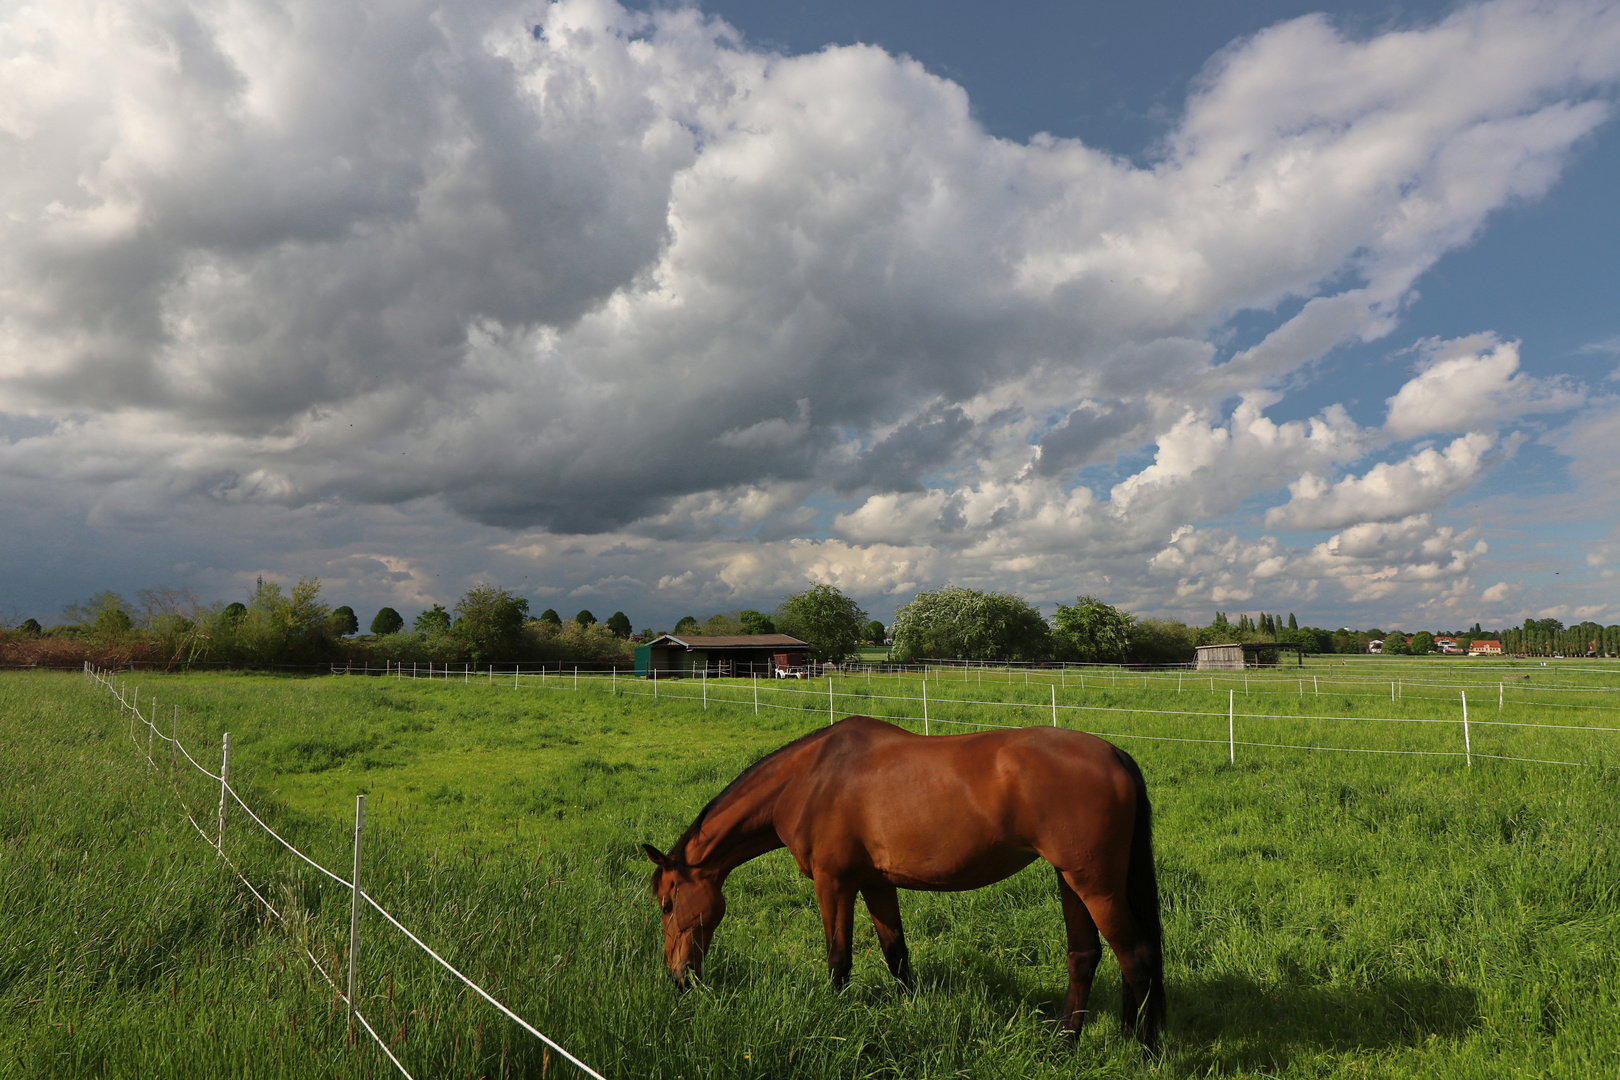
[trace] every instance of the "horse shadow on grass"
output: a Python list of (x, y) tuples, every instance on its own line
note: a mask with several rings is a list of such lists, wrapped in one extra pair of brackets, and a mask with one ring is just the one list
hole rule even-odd
[[(1274, 1072), (1288, 1067), (1295, 1058), (1414, 1048), (1466, 1038), (1481, 1022), (1476, 992), (1435, 978), (1383, 977), (1367, 985), (1267, 982), (1223, 972), (1169, 984), (1167, 1037), (1172, 1073)], [(1035, 987), (993, 957), (981, 956), (946, 964), (923, 962), (918, 968), (918, 990), (957, 992), (976, 988), (1009, 1013), (1023, 1007), (1057, 1023), (1067, 986), (1060, 969)], [(1118, 979), (1099, 971), (1092, 998), (1089, 1024), (1118, 1029), (1120, 1004)]]

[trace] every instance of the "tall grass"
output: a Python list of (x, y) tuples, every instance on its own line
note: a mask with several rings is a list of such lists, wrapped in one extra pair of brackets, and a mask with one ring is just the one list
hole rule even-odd
[[(637, 842), (668, 844), (708, 797), (759, 754), (826, 720), (824, 712), (752, 711), (752, 686), (732, 685), (738, 704), (647, 698), (507, 684), (208, 676), (141, 677), (202, 763), (216, 766), (220, 733), (232, 731), (232, 779), (250, 805), (320, 863), (344, 872), (356, 793), (369, 795), (365, 880), (378, 900), (509, 1005), (609, 1076), (1138, 1076), (1145, 1063), (1108, 1015), (1068, 1050), (1051, 1037), (1064, 988), (1061, 917), (1050, 871), (1041, 864), (979, 892), (901, 897), (920, 986), (908, 993), (889, 979), (869, 928), (859, 926), (855, 978), (844, 994), (830, 991), (813, 893), (782, 851), (743, 866), (728, 883), (729, 913), (700, 989), (681, 995), (661, 969), (661, 939)], [(1154, 798), (1171, 1016), (1164, 1075), (1611, 1076), (1620, 1060), (1620, 859), (1614, 770), (1242, 748), (1233, 767), (1223, 746), (1122, 740), (1143, 765)], [(179, 813), (182, 798), (211, 832), (219, 788), (188, 768), (149, 767), (116, 703), (75, 676), (0, 677), (0, 891), (3, 895), (0, 1070), (16, 1075), (383, 1076), (391, 1067), (366, 1043), (349, 1044), (342, 1007), (302, 953), (307, 946), (341, 980), (348, 895), (299, 867), (236, 812), (227, 821), (225, 852), (289, 919), (270, 919)], [(568, 1071), (371, 916), (361, 962), (362, 1006), (416, 1075), (567, 1076)], [(1132, 712), (1061, 714), (1061, 718), (1225, 734), (1225, 687), (1202, 695), (1220, 720), (1140, 712), (1191, 692), (1124, 684), (1074, 698)], [(1275, 742), (1335, 737), (1461, 740), (1450, 725), (1361, 723), (1318, 733), (1298, 719)], [(931, 716), (1003, 720), (1002, 710), (949, 701), (945, 679), (929, 685)], [(1402, 715), (1343, 694), (1320, 714)], [(1099, 971), (1098, 1012), (1118, 1010), (1117, 967)], [(897, 685), (874, 683), (867, 709), (839, 696), (838, 712), (878, 712)], [(1249, 695), (1280, 714), (1288, 698), (1276, 679)], [(1014, 682), (1002, 697), (1051, 701), (1049, 688)], [(1403, 697), (1398, 709), (1450, 708)], [(865, 680), (845, 679), (837, 693), (860, 693)]]

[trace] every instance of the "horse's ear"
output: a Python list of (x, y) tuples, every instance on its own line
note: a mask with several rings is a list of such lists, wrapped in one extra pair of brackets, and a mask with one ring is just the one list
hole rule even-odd
[(639, 846), (650, 861), (660, 867), (667, 867), (670, 861), (668, 856), (660, 852), (654, 847), (649, 844), (644, 843)]

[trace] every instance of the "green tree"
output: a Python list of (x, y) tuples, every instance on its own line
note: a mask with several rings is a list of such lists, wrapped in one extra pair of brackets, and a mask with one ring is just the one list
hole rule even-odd
[(1038, 611), (1017, 595), (986, 592), (948, 584), (938, 589), (921, 592), (895, 612), (893, 657), (901, 663), (923, 658), (999, 660), (1035, 660), (1051, 655), (1051, 630)]
[(1178, 621), (1144, 618), (1135, 622), (1130, 631), (1128, 654), (1131, 660), (1150, 663), (1175, 663), (1193, 659), (1195, 655), (1195, 631)]
[(1290, 630), (1298, 630), (1299, 628), (1295, 615), (1291, 612), (1288, 617), (1288, 621), (1287, 628)]
[[(1123, 660), (1126, 654), (1135, 620), (1131, 614), (1088, 595), (1078, 597), (1075, 606), (1058, 605), (1055, 618), (1059, 634), (1066, 646), (1082, 660), (1091, 662)], [(1247, 617), (1240, 616), (1240, 627)]]
[(240, 625), (247, 613), (247, 606), (240, 602), (232, 602), (223, 609), (220, 614), (223, 621), (232, 626)]
[(702, 628), (702, 633), (707, 636), (722, 636), (738, 634), (742, 632), (740, 622), (732, 616), (727, 614), (717, 614), (704, 621)]
[(558, 613), (553, 608), (548, 608), (541, 613), (537, 621), (548, 626), (559, 629), (562, 627), (562, 621)]
[(887, 634), (884, 624), (876, 620), (872, 620), (867, 623), (864, 636), (865, 642), (881, 646), (884, 642)]
[(1437, 651), (1432, 634), (1426, 631), (1420, 631), (1412, 636), (1408, 644), (1410, 652), (1414, 655), (1426, 655)]
[(633, 629), (631, 622), (623, 611), (617, 611), (606, 620), (606, 627), (619, 638), (626, 639), (631, 636)]
[(358, 633), (359, 629), (358, 619), (352, 607), (345, 605), (334, 609), (331, 616), (330, 629), (335, 636), (342, 637)]
[(17, 628), (23, 633), (31, 637), (38, 637), (42, 632), (42, 625), (35, 619), (31, 617), (22, 622)]
[(394, 609), (390, 607), (382, 607), (372, 621), (369, 629), (372, 634), (382, 636), (398, 633), (404, 626), (404, 621), (401, 615)]
[(573, 621), (582, 628), (598, 623), (598, 619), (587, 609), (583, 609), (576, 614)]
[(767, 616), (757, 610), (745, 609), (738, 612), (738, 621), (742, 634), (753, 635), (773, 634), (777, 632), (774, 622)]
[(673, 633), (679, 636), (702, 636), (702, 627), (694, 617), (689, 615), (684, 617), (676, 623)]
[(1412, 651), (1406, 637), (1398, 632), (1391, 632), (1385, 637), (1382, 651), (1382, 655), (1410, 655)]
[(321, 585), (318, 578), (304, 578), (286, 592), (278, 583), (265, 581), (261, 576), (235, 630), (235, 644), (243, 660), (256, 663), (311, 662), (323, 656), (328, 644), (330, 609), (319, 600)]
[(436, 604), (429, 609), (420, 613), (413, 622), (413, 630), (417, 633), (427, 636), (447, 634), (452, 630), (452, 619), (450, 614), (442, 605)]
[(841, 661), (858, 647), (862, 627), (867, 620), (866, 614), (857, 603), (832, 585), (818, 584), (784, 599), (773, 615), (773, 620), (780, 631), (805, 641), (826, 660), (835, 663)]
[(454, 610), (457, 616), (452, 633), (468, 652), (471, 660), (482, 663), (514, 657), (519, 653), (528, 610), (528, 601), (506, 589), (479, 582), (458, 600)]

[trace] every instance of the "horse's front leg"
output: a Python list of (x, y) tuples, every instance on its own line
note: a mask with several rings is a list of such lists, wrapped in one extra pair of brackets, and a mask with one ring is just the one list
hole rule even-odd
[(1092, 983), (1102, 952), (1098, 929), (1090, 912), (1062, 872), (1057, 871), (1058, 883), (1066, 929), (1069, 987), (1059, 1030), (1061, 1037), (1072, 1038), (1078, 1033), (1085, 1020)]
[(896, 887), (887, 885), (866, 886), (862, 891), (886, 961), (892, 974), (908, 987), (912, 985), (912, 972), (909, 960), (909, 951), (904, 938)]
[(852, 967), (853, 914), (857, 889), (826, 871), (815, 876), (816, 893), (822, 916), (827, 947), (829, 969), (835, 990), (841, 990), (847, 983)]

